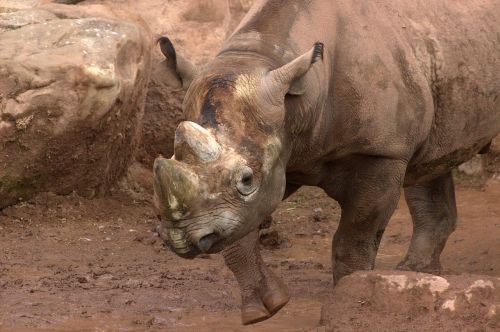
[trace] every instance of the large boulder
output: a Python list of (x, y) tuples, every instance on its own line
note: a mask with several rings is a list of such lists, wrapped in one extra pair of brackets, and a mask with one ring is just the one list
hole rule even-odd
[(467, 275), (441, 277), (423, 273), (392, 271), (360, 271), (342, 279), (328, 296), (322, 308), (321, 322), (327, 331), (497, 331), (500, 326), (500, 278), (487, 276)]
[(0, 208), (31, 197), (42, 191), (66, 194), (75, 191), (86, 196), (104, 193), (123, 175), (132, 161), (139, 142), (146, 90), (150, 74), (151, 34), (146, 26), (129, 14), (110, 10), (100, 6), (83, 7), (51, 4), (32, 8), (34, 1), (18, 1), (0, 0)]

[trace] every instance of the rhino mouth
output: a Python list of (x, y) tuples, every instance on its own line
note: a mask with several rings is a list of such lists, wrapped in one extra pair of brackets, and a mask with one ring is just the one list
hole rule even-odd
[(177, 247), (175, 243), (170, 240), (167, 240), (164, 242), (168, 249), (169, 249), (181, 258), (190, 259), (196, 258), (199, 254), (213, 254), (218, 253), (223, 250), (223, 246), (220, 240), (212, 244), (209, 249), (203, 250), (192, 244), (191, 245), (187, 239), (186, 241), (187, 245), (181, 248)]
[(184, 228), (173, 227), (169, 225), (170, 227), (166, 226), (164, 220), (162, 220), (162, 227), (161, 235), (167, 248), (169, 249), (179, 256), (183, 258), (191, 259), (203, 253), (208, 254), (212, 254), (217, 253), (224, 249), (226, 239), (217, 232), (209, 230), (204, 231), (202, 234), (195, 232), (190, 233)]
[(200, 253), (201, 255), (201, 251), (195, 247), (191, 245), (186, 249), (180, 249), (174, 246), (171, 241), (165, 239), (164, 243), (166, 247), (180, 257), (186, 259), (192, 259), (196, 258)]

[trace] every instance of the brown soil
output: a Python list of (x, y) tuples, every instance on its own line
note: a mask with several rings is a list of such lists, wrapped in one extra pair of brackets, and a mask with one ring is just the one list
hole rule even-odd
[[(265, 231), (263, 254), (265, 260), (290, 288), (292, 299), (275, 317), (254, 326), (242, 327), (240, 323), (239, 292), (236, 282), (219, 255), (206, 256), (192, 260), (181, 259), (165, 249), (154, 231), (156, 220), (146, 193), (132, 191), (117, 191), (109, 198), (88, 200), (75, 195), (64, 197), (47, 194), (0, 212), (0, 331), (48, 330), (53, 331), (263, 331), (315, 331), (319, 323), (323, 297), (331, 291), (330, 242), (339, 220), (339, 206), (316, 188), (304, 188), (284, 202), (275, 214), (272, 228)], [(445, 274), (471, 273), (495, 276), (500, 276), (500, 183), (490, 182), (481, 189), (462, 188), (457, 191), (460, 224), (449, 240), (442, 258)], [(221, 43), (226, 32), (221, 23), (179, 22), (187, 1), (88, 0), (83, 3), (111, 3), (133, 9), (143, 15), (155, 34), (169, 34), (180, 50), (199, 64), (204, 62)], [(168, 154), (171, 149), (173, 122), (178, 121), (181, 91), (164, 91), (164, 83), (153, 75), (145, 117), (144, 140), (139, 160), (148, 165), (157, 153)], [(403, 258), (411, 236), (411, 223), (406, 205), (403, 200), (391, 221), (382, 242), (377, 261), (377, 269), (391, 269)], [(176, 101), (168, 105), (161, 102), (166, 99)], [(129, 188), (137, 189), (133, 183)]]
[[(87, 200), (76, 195), (63, 197), (45, 194), (32, 201), (5, 209), (0, 217), (0, 331), (23, 331), (31, 329), (97, 331), (165, 330), (170, 331), (292, 331), (316, 330), (319, 323), (322, 298), (331, 288), (330, 241), (339, 219), (339, 207), (318, 189), (304, 188), (284, 202), (275, 214), (272, 229), (267, 235), (263, 252), (266, 262), (284, 279), (293, 294), (290, 303), (271, 319), (250, 327), (240, 326), (239, 293), (236, 282), (219, 255), (201, 257), (193, 260), (184, 260), (166, 250), (154, 232), (156, 221), (146, 195), (117, 192), (110, 198)], [(495, 276), (500, 275), (500, 203), (500, 183), (491, 182), (482, 190), (462, 188), (457, 191), (460, 224), (451, 237), (442, 258), (446, 274), (474, 273)], [(411, 223), (406, 206), (402, 200), (385, 234), (377, 260), (377, 269), (391, 269), (403, 256), (410, 239)]]

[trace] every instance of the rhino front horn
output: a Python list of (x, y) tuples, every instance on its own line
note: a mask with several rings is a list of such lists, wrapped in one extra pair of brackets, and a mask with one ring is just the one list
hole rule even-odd
[(217, 159), (220, 155), (221, 149), (215, 138), (208, 130), (193, 122), (189, 121), (182, 121), (176, 129), (175, 136), (174, 149), (175, 159), (189, 163), (198, 162), (206, 163)]
[(199, 195), (199, 180), (197, 175), (184, 164), (176, 160), (159, 157), (154, 161), (154, 180), (155, 198), (161, 209), (170, 220), (179, 220), (187, 214)]

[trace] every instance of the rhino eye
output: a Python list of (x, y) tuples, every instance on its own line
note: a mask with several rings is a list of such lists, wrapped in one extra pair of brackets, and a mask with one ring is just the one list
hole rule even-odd
[(238, 191), (240, 194), (245, 196), (249, 195), (255, 191), (256, 190), (256, 186), (254, 186), (254, 180), (252, 168), (245, 166), (241, 169), (240, 173), (240, 177), (238, 181), (236, 186)]
[(253, 181), (253, 174), (251, 173), (247, 173), (243, 175), (241, 181), (243, 185), (247, 186), (251, 186)]

